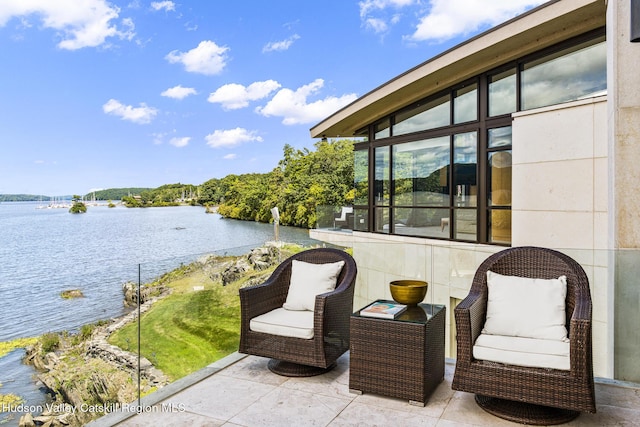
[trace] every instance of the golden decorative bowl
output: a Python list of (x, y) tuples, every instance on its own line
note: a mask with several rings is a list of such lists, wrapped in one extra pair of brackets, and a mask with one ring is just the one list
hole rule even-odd
[(422, 302), (426, 295), (428, 287), (428, 283), (424, 281), (414, 280), (398, 280), (390, 282), (390, 291), (393, 299), (399, 303), (409, 305), (416, 305), (421, 302)]

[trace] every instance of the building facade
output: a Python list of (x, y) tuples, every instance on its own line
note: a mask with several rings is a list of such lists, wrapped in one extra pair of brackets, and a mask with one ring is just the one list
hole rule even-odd
[(315, 239), (352, 246), (359, 269), (355, 304), (356, 309), (377, 298), (389, 298), (388, 282), (400, 278), (424, 279), (430, 283), (426, 301), (448, 306), (447, 355), (455, 358), (455, 328), (452, 309), (468, 292), (475, 269), (488, 255), (509, 246), (535, 245), (558, 249), (579, 261), (589, 276), (593, 303), (594, 375), (640, 383), (640, 369), (634, 359), (640, 350), (640, 309), (640, 267), (640, 201), (633, 195), (640, 172), (640, 79), (636, 77), (640, 64), (640, 44), (630, 42), (630, 17), (633, 0), (554, 0), (471, 39), (423, 63), (375, 89), (310, 129), (312, 137), (357, 138), (354, 147), (355, 177), (354, 230), (352, 234), (313, 229)]

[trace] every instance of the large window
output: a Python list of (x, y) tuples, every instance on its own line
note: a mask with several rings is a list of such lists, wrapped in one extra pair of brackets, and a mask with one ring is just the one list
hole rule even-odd
[(450, 103), (449, 94), (441, 97), (425, 102), (401, 112), (395, 114), (395, 123), (393, 127), (393, 136), (401, 135), (414, 132), (446, 126), (450, 125)]
[(439, 228), (443, 218), (449, 218), (449, 167), (451, 155), (450, 136), (435, 138), (394, 145), (392, 151), (393, 163), (392, 167), (393, 171), (393, 233), (414, 236), (424, 236), (443, 237), (443, 231)]
[(369, 210), (368, 206), (369, 194), (369, 156), (367, 146), (363, 148), (354, 150), (354, 203), (354, 230), (364, 231), (368, 231), (368, 214)]
[(606, 89), (606, 48), (603, 35), (597, 42), (589, 41), (558, 51), (535, 60), (524, 63), (521, 78), (522, 95), (521, 100), (523, 110), (546, 106), (576, 100), (603, 93)]
[(488, 76), (488, 92), (489, 116), (496, 116), (511, 113), (517, 111), (516, 86), (516, 68), (511, 68), (506, 71), (502, 71), (498, 73)]
[(512, 175), (511, 142), (512, 137), (511, 126), (506, 127), (488, 129), (487, 171), (488, 203), (487, 202), (489, 232), (488, 237), (489, 242), (507, 244), (511, 242), (511, 215)]
[(361, 218), (355, 229), (383, 233), (507, 245), (511, 243), (512, 177), (512, 142), (511, 113), (599, 95), (606, 92), (606, 55), (604, 31), (600, 30), (566, 43), (509, 63), (412, 104), (369, 125), (369, 140), (356, 146), (356, 186), (355, 211)]
[(374, 156), (375, 158), (374, 166), (375, 164), (374, 194), (375, 218), (374, 222), (377, 232), (391, 233), (390, 220), (390, 170), (389, 166), (390, 154), (390, 147), (385, 146), (376, 148)]

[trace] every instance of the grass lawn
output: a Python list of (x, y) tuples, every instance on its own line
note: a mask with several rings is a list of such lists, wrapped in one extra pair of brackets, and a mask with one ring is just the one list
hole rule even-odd
[[(203, 271), (197, 270), (170, 283), (173, 293), (155, 304), (149, 311), (142, 316), (141, 329), (141, 354), (173, 380), (186, 376), (237, 350), (239, 343), (240, 317), (240, 306), (238, 291), (242, 281), (224, 287), (219, 283), (214, 283)], [(111, 336), (108, 342), (129, 351), (137, 352), (137, 323), (131, 323)], [(205, 286), (203, 290), (193, 291), (194, 286)]]

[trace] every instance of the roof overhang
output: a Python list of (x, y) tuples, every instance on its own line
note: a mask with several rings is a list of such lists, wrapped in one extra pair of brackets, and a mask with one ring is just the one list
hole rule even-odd
[(544, 4), (456, 46), (411, 69), (361, 97), (309, 129), (312, 138), (327, 137), (349, 137), (362, 128), (393, 112), (434, 93), (526, 55), (581, 34), (605, 26), (606, 22), (606, 0), (554, 0)]

